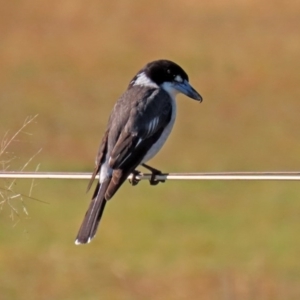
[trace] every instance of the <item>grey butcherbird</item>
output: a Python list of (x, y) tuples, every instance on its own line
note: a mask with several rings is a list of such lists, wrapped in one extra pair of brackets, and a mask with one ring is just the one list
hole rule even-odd
[[(155, 174), (160, 172), (144, 164), (157, 154), (163, 145), (171, 132), (176, 116), (176, 106), (175, 97), (178, 93), (182, 93), (191, 98), (201, 102), (202, 98), (198, 93), (189, 83), (188, 75), (180, 66), (170, 60), (157, 60), (149, 63), (134, 76), (124, 94), (117, 101), (111, 113), (106, 130), (102, 139), (96, 160), (96, 165), (88, 189), (90, 188), (98, 172), (100, 177), (91, 202), (78, 233), (75, 243), (80, 244), (89, 243), (95, 235), (107, 201), (111, 198), (131, 173), (136, 174), (135, 169), (141, 164)], [(153, 176), (149, 183), (157, 184)], [(138, 180), (134, 179), (132, 183), (136, 184)]]

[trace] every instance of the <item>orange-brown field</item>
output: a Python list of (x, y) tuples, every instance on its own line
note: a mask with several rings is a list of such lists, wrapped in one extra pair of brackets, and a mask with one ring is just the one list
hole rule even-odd
[[(151, 164), (167, 172), (300, 170), (300, 35), (300, 1), (206, 1), (184, 0), (148, 1), (51, 1), (3, 1), (0, 12), (0, 88), (1, 114), (0, 137), (11, 136), (19, 129), (27, 116), (40, 115), (10, 145), (0, 158), (3, 167), (18, 171), (42, 147), (42, 152), (32, 159), (25, 170), (35, 170), (38, 165), (40, 171), (92, 171), (96, 152), (112, 106), (137, 71), (148, 61), (160, 58), (175, 60), (188, 72), (192, 84), (204, 97), (202, 105), (179, 95), (177, 123), (168, 143)], [(47, 203), (24, 198), (25, 204), (18, 198), (7, 201), (7, 193), (1, 189), (0, 234), (0, 299), (51, 299), (163, 300), (167, 299), (252, 300), (300, 299), (300, 182), (193, 182), (171, 181), (153, 188), (146, 181), (134, 188), (126, 184), (108, 205), (97, 237), (89, 246), (75, 246), (73, 242), (91, 196), (85, 193), (87, 181), (55, 180), (35, 180), (31, 196)], [(31, 180), (17, 180), (13, 187), (15, 193), (29, 193)], [(0, 180), (0, 188), (6, 188), (11, 181)], [(26, 206), (28, 217), (21, 206)]]

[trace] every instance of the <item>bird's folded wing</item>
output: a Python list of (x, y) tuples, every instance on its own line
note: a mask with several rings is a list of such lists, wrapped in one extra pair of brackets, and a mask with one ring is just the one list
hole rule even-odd
[(164, 129), (170, 121), (172, 112), (172, 105), (170, 97), (163, 91), (160, 92), (156, 93), (154, 97), (141, 100), (138, 105), (133, 107), (130, 112), (130, 116), (126, 124), (122, 129), (110, 155), (109, 166), (114, 169), (122, 168), (130, 162), (134, 169), (140, 163), (144, 156), (151, 147), (159, 138)]

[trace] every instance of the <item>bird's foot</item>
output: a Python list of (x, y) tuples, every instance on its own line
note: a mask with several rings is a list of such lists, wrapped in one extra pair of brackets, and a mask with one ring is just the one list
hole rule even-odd
[(163, 173), (161, 171), (154, 168), (146, 164), (142, 164), (142, 166), (151, 172), (151, 177), (149, 181), (150, 183), (150, 185), (156, 185), (161, 182), (163, 183), (166, 181), (164, 180), (159, 180), (155, 178), (158, 175), (162, 175)]
[(140, 181), (140, 179), (136, 177), (142, 175), (142, 173), (140, 171), (136, 170), (135, 170), (131, 173), (132, 175), (131, 179), (129, 179), (129, 183), (133, 186), (137, 185)]

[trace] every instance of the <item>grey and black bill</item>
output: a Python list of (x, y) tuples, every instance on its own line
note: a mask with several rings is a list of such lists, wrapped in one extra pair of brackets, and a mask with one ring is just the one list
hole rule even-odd
[(176, 118), (176, 106), (175, 97), (179, 92), (200, 102), (202, 98), (196, 90), (190, 85), (188, 75), (178, 64), (168, 60), (157, 60), (147, 64), (144, 68), (139, 71), (131, 81), (126, 91), (117, 101), (110, 115), (106, 130), (102, 139), (96, 160), (96, 165), (88, 189), (90, 188), (97, 174), (100, 176), (90, 204), (78, 233), (75, 243), (80, 244), (89, 243), (95, 235), (107, 201), (111, 199), (130, 174), (140, 165), (144, 164), (157, 154), (169, 136)]

